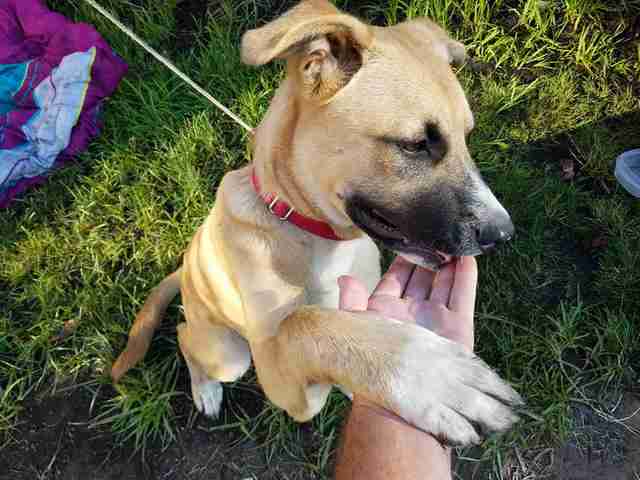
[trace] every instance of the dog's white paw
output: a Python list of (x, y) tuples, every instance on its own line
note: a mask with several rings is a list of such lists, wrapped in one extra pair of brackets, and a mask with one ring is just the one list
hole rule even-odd
[(202, 413), (209, 417), (216, 418), (218, 417), (223, 396), (223, 388), (220, 382), (213, 380), (209, 380), (199, 383), (192, 383), (192, 396), (197, 409)]
[(438, 337), (436, 349), (432, 341), (412, 343), (409, 355), (404, 355), (393, 381), (391, 408), (406, 420), (424, 430), (431, 433), (446, 443), (454, 445), (477, 444), (487, 434), (506, 430), (519, 419), (512, 409), (524, 403), (518, 393), (495, 373), (479, 358), (457, 344)]

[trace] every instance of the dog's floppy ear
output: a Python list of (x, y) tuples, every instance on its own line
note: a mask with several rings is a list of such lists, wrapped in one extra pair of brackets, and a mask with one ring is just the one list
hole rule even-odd
[(242, 39), (242, 59), (244, 63), (252, 65), (263, 65), (277, 58), (284, 58), (294, 60), (304, 87), (307, 92), (315, 97), (324, 98), (334, 93), (348, 82), (349, 78), (358, 70), (362, 63), (361, 51), (370, 46), (373, 40), (373, 33), (368, 25), (351, 16), (341, 12), (326, 0), (308, 0), (301, 3), (280, 17), (262, 27), (246, 32)]
[(461, 65), (466, 59), (466, 50), (463, 44), (451, 38), (443, 28), (427, 18), (418, 18), (401, 23), (395, 27), (402, 31), (412, 39), (417, 45), (423, 45), (427, 44), (435, 54), (443, 59), (448, 63), (454, 65)]

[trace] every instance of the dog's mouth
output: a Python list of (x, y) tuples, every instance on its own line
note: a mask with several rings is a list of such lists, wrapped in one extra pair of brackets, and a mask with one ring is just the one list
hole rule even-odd
[(357, 201), (348, 202), (347, 210), (349, 215), (356, 225), (373, 238), (383, 243), (385, 247), (397, 253), (413, 263), (435, 271), (439, 270), (446, 264), (454, 260), (455, 256), (445, 253), (422, 242), (410, 239), (393, 221), (390, 215), (384, 213), (380, 210)]

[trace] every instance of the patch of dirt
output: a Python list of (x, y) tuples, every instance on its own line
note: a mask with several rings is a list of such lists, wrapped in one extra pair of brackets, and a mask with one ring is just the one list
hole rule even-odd
[(628, 393), (625, 397), (624, 401), (623, 414), (626, 421), (626, 425), (624, 442), (625, 446), (624, 455), (625, 474), (627, 479), (635, 479), (640, 478), (640, 391), (633, 393)]
[[(194, 417), (190, 399), (185, 398), (177, 401), (176, 438), (165, 451), (159, 446), (151, 446), (143, 453), (134, 451), (132, 444), (120, 445), (108, 429), (90, 429), (89, 424), (93, 415), (91, 411), (93, 399), (90, 392), (77, 388), (54, 396), (36, 395), (27, 403), (9, 443), (4, 445), (0, 458), (0, 480), (86, 480), (232, 480), (257, 478), (261, 480), (282, 479), (314, 480), (320, 477), (297, 464), (284, 452), (276, 452), (272, 458), (266, 458), (265, 449), (236, 430), (210, 431), (215, 422), (199, 416)], [(255, 414), (263, 400), (249, 390), (227, 389), (232, 392), (234, 406), (239, 400), (248, 415)]]
[(624, 472), (624, 467), (622, 463), (612, 463), (597, 455), (590, 455), (580, 451), (572, 446), (566, 446), (556, 451), (555, 460), (557, 464), (557, 471), (551, 478), (555, 480), (626, 480)]
[[(640, 473), (640, 396), (628, 392), (621, 399), (621, 395), (602, 401), (603, 405), (596, 410), (590, 406), (575, 403), (570, 413), (575, 428), (567, 442), (555, 448), (529, 448), (518, 446), (507, 452), (502, 452), (504, 463), (501, 473), (503, 478), (513, 480), (631, 480)], [(467, 461), (471, 458), (480, 458), (483, 450), (476, 448), (466, 452), (456, 463), (457, 478), (464, 480), (484, 480), (496, 472), (488, 462)]]
[(603, 406), (598, 409), (579, 403), (574, 404), (571, 414), (575, 429), (569, 441), (555, 452), (555, 479), (560, 480), (624, 480), (624, 463), (625, 429), (618, 419), (623, 417), (623, 408), (622, 397), (616, 398), (612, 397), (602, 402)]

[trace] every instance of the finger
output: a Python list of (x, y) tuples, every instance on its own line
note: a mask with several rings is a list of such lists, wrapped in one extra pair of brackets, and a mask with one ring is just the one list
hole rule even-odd
[(374, 290), (373, 295), (388, 295), (399, 298), (401, 297), (407, 285), (415, 266), (406, 260), (399, 256), (397, 256)]
[(429, 295), (435, 276), (435, 272), (418, 266), (415, 269), (409, 280), (403, 296), (405, 298), (411, 298), (419, 300), (425, 300)]
[(450, 295), (454, 280), (456, 262), (451, 262), (438, 272), (434, 281), (431, 293), (429, 300), (435, 303), (444, 304), (446, 307), (449, 303)]
[(454, 281), (449, 302), (449, 307), (451, 310), (473, 316), (475, 307), (478, 272), (476, 258), (469, 256), (465, 257), (460, 257), (457, 262)]
[(369, 295), (367, 289), (360, 281), (353, 277), (344, 275), (338, 278), (339, 294), (339, 308), (343, 310), (356, 311), (363, 311), (367, 309)]

